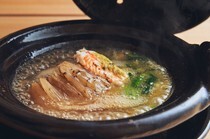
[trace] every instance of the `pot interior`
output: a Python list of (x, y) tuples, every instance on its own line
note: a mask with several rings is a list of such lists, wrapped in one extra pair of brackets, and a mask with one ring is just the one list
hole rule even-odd
[[(35, 121), (41, 119), (45, 124), (61, 122), (61, 123), (55, 126), (57, 128), (64, 125), (60, 124), (65, 121), (72, 126), (72, 121), (75, 125), (75, 121), (58, 120), (58, 119), (41, 114), (30, 109), (25, 106), (16, 99), (11, 89), (11, 84), (18, 67), (26, 61), (45, 53), (47, 53), (52, 50), (67, 47), (73, 50), (77, 50), (83, 48), (110, 47), (122, 49), (128, 49), (136, 52), (141, 55), (143, 55), (155, 61), (160, 65), (166, 68), (172, 80), (173, 86), (172, 94), (168, 100), (160, 106), (144, 114), (126, 119), (112, 121), (112, 123), (108, 121), (104, 122), (108, 125), (127, 123), (131, 119), (135, 121), (144, 118), (149, 117), (176, 106), (182, 102), (187, 100), (190, 95), (198, 90), (200, 85), (194, 63), (190, 58), (190, 54), (188, 50), (188, 45), (173, 37), (166, 37), (168, 36), (159, 37), (152, 33), (142, 31), (138, 31), (128, 28), (89, 23), (85, 24), (81, 24), (80, 22), (70, 24), (66, 22), (58, 23), (28, 29), (9, 36), (2, 41), (1, 40), (0, 54), (0, 61), (1, 65), (0, 80), (2, 90), (0, 99), (3, 100), (1, 104), (8, 108), (11, 108), (10, 115), (23, 119), (27, 117), (28, 119), (35, 118)], [(76, 128), (70, 132), (66, 129), (62, 131), (65, 134), (69, 134), (75, 134), (72, 136), (84, 136), (88, 134), (89, 137), (89, 131), (84, 131), (85, 135), (79, 135), (80, 131), (86, 129), (84, 125), (89, 124), (89, 123), (84, 122), (85, 124)], [(150, 130), (149, 134), (156, 132), (154, 127), (149, 126), (149, 122), (146, 126), (138, 132), (142, 133), (148, 130)], [(124, 133), (120, 131), (112, 135), (116, 137), (126, 134), (130, 134), (138, 130), (133, 130)], [(97, 127), (100, 122), (92, 122), (90, 130), (97, 128)], [(95, 135), (100, 136), (106, 134), (102, 131), (100, 131)], [(56, 132), (61, 132), (62, 128), (61, 128)], [(146, 134), (141, 134), (146, 137)]]

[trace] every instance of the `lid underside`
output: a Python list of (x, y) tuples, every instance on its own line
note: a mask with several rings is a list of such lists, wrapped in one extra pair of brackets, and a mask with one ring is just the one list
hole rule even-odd
[(104, 23), (116, 23), (130, 26), (150, 31), (159, 32), (165, 32), (173, 34), (189, 29), (197, 25), (209, 17), (210, 13), (210, 4), (209, 0), (151, 0), (73, 0), (78, 6), (84, 12), (94, 20), (100, 21)]

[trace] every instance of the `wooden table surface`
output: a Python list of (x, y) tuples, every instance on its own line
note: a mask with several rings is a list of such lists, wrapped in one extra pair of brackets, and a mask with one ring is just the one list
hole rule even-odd
[[(68, 20), (85, 19), (89, 19), (73, 2), (72, 0), (0, 0), (0, 38), (1, 38), (11, 33), (24, 28), (40, 24), (57, 21)], [(199, 44), (203, 42), (204, 41), (210, 41), (210, 18), (196, 27), (187, 31), (177, 34), (176, 35), (176, 36), (181, 38), (187, 42), (192, 44), (194, 43)], [(206, 139), (210, 139), (210, 131), (209, 133), (206, 137)]]

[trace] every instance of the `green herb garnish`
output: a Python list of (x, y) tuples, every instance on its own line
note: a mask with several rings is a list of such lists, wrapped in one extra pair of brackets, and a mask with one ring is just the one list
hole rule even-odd
[(127, 96), (133, 97), (137, 97), (143, 94), (149, 94), (154, 86), (154, 85), (157, 80), (157, 76), (156, 78), (153, 74), (149, 73), (145, 73), (141, 74), (137, 76), (133, 77), (133, 74), (129, 75), (131, 82), (128, 86), (125, 87), (125, 92)]

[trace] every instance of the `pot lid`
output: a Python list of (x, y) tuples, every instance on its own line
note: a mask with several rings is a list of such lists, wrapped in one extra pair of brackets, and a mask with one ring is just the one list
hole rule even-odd
[(130, 26), (150, 31), (161, 32), (166, 32), (172, 34), (184, 31), (193, 27), (197, 25), (209, 17), (210, 13), (210, 1), (208, 0), (150, 0), (73, 0), (82, 11), (93, 19), (105, 23), (110, 23), (114, 24), (116, 23)]

